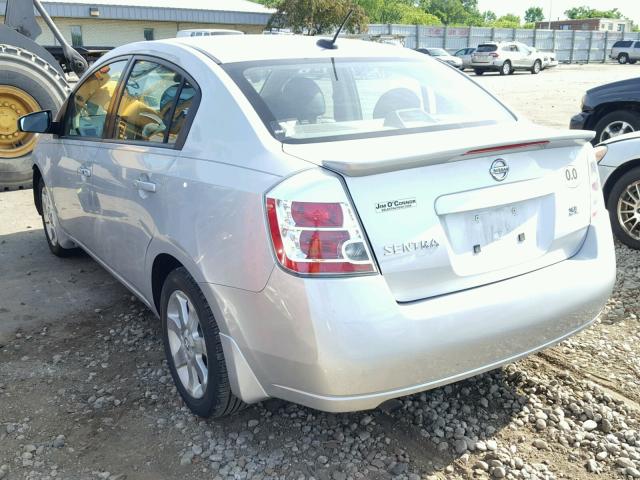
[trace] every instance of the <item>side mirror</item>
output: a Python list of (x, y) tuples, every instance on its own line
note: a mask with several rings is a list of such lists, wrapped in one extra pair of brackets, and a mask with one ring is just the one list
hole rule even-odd
[(53, 123), (52, 118), (52, 112), (49, 110), (32, 113), (19, 118), (18, 123), (19, 130), (23, 132), (34, 133), (53, 133), (52, 130)]

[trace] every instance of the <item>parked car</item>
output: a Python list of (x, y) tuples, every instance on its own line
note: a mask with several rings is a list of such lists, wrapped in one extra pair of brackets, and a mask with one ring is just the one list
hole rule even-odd
[(613, 137), (640, 130), (640, 78), (632, 78), (599, 86), (588, 90), (583, 97), (581, 104), (581, 112), (572, 117), (569, 128), (578, 129), (596, 130), (596, 134), (592, 143), (596, 144), (607, 140)]
[(543, 67), (543, 61), (544, 55), (522, 43), (516, 42), (487, 42), (478, 46), (471, 58), (471, 68), (473, 68), (476, 75), (481, 75), (489, 71), (496, 71), (503, 75), (511, 74), (518, 70), (527, 70), (534, 74), (539, 73)]
[(462, 68), (462, 60), (459, 58), (450, 54), (445, 50), (441, 48), (419, 48), (415, 51), (434, 57), (438, 60), (448, 64), (458, 69)]
[(640, 249), (640, 131), (608, 139), (596, 147), (596, 157), (599, 163), (599, 169), (605, 201), (609, 214), (614, 234), (623, 243), (634, 249)]
[(616, 60), (621, 64), (635, 64), (640, 58), (640, 41), (620, 40), (614, 43), (611, 50), (610, 57), (611, 59)]
[(555, 52), (549, 51), (542, 51), (537, 49), (533, 47), (527, 47), (535, 52), (539, 53), (542, 57), (542, 70), (549, 68), (555, 67), (559, 65)]
[(476, 48), (464, 48), (455, 52), (453, 55), (461, 59), (462, 63), (461, 69), (470, 68), (471, 66), (471, 55), (475, 52)]
[(427, 56), (393, 46), (339, 38), (336, 49), (330, 41), (311, 37), (228, 35), (132, 43), (111, 51), (78, 82), (57, 118), (45, 110), (20, 118), (21, 130), (41, 134), (34, 155), (34, 200), (43, 220), (45, 238), (52, 253), (63, 257), (82, 247), (159, 316), (169, 368), (185, 404), (200, 416), (220, 416), (271, 396), (332, 412), (374, 408), (386, 400), (443, 385), (492, 369), (559, 342), (592, 323), (609, 296), (615, 278), (615, 259), (610, 227), (598, 181), (590, 132), (542, 128), (524, 121), (468, 77)]

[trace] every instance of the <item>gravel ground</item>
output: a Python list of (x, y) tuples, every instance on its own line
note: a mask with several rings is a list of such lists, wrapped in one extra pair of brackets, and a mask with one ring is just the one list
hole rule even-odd
[[(218, 421), (203, 421), (191, 415), (179, 398), (164, 360), (157, 319), (140, 303), (116, 285), (109, 286), (106, 274), (87, 258), (69, 259), (67, 277), (58, 276), (49, 288), (45, 280), (59, 262), (48, 254), (34, 211), (15, 207), (24, 203), (30, 192), (0, 193), (0, 218), (11, 218), (11, 231), (0, 221), (0, 259), (12, 254), (29, 265), (38, 254), (38, 268), (1, 272), (0, 288), (17, 281), (38, 283), (42, 298), (65, 281), (72, 292), (78, 283), (99, 285), (93, 306), (89, 306), (91, 297), (69, 309), (55, 308), (0, 337), (0, 479), (257, 479), (304, 479), (309, 480), (487, 478), (540, 479), (640, 478), (640, 354), (638, 333), (640, 256), (636, 252), (617, 245), (618, 280), (613, 294), (600, 319), (591, 328), (553, 348), (506, 367), (452, 385), (386, 403), (376, 410), (349, 414), (329, 414), (275, 400), (247, 408), (238, 415)], [(22, 301), (18, 290), (4, 309), (0, 295), (0, 324), (16, 325), (16, 311), (29, 311), (29, 301)], [(524, 112), (529, 102), (516, 103), (522, 74), (508, 78), (482, 78), (487, 83), (496, 82), (511, 95), (510, 102)], [(534, 77), (548, 86), (550, 104), (554, 89), (568, 88), (561, 69)], [(117, 299), (104, 306), (105, 292)], [(69, 297), (62, 296), (53, 302), (66, 302)], [(20, 223), (26, 226), (15, 238)]]

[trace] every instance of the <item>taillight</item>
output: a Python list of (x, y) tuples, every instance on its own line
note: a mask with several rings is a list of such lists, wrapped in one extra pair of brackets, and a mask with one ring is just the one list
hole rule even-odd
[(495, 52), (491, 52), (493, 53), (489, 53), (489, 57), (490, 56), (494, 58), (498, 58), (499, 56), (499, 54)]
[(604, 209), (604, 201), (602, 192), (598, 167), (598, 159), (596, 155), (596, 150), (588, 144), (585, 148), (588, 149), (589, 177), (591, 185), (591, 214), (592, 218), (596, 216), (599, 210)]
[(354, 210), (339, 179), (330, 173), (318, 170), (311, 170), (289, 178), (277, 186), (266, 195), (266, 206), (268, 223), (276, 258), (282, 267), (293, 272), (303, 274), (342, 274), (375, 273), (376, 269), (370, 250)]

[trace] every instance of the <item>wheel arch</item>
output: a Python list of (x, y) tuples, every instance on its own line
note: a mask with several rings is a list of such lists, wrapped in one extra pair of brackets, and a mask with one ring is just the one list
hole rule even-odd
[(614, 186), (619, 179), (631, 170), (635, 168), (640, 167), (640, 158), (630, 160), (622, 164), (612, 172), (610, 176), (607, 179), (605, 185), (603, 185), (603, 192), (605, 204), (609, 201), (609, 197)]
[(166, 253), (160, 253), (154, 259), (151, 271), (151, 287), (153, 304), (159, 314), (160, 312), (160, 301), (162, 289), (168, 275), (174, 270), (182, 267), (186, 268), (178, 259), (171, 255)]
[(588, 123), (584, 126), (588, 129), (591, 129), (606, 115), (618, 110), (630, 110), (640, 114), (640, 102), (632, 101), (617, 101), (613, 102), (609, 102), (598, 105), (594, 110), (594, 114), (589, 116)]
[(40, 179), (42, 179), (42, 173), (37, 165), (33, 165), (32, 169), (33, 173), (32, 180), (33, 178), (33, 189), (32, 189), (35, 207), (39, 215), (42, 215), (42, 205), (40, 196), (38, 191), (38, 187)]

